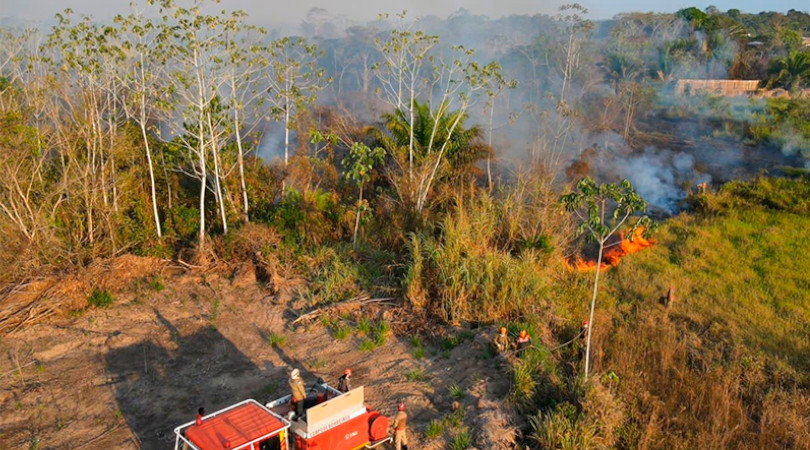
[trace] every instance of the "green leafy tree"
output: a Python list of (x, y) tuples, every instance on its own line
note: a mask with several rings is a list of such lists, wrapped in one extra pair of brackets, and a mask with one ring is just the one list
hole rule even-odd
[(371, 178), (372, 172), (376, 166), (382, 164), (385, 153), (385, 150), (379, 147), (372, 149), (361, 143), (355, 142), (350, 149), (349, 154), (342, 160), (342, 164), (346, 171), (344, 176), (356, 184), (359, 190), (353, 237), (353, 244), (356, 248), (359, 227), (362, 213), (367, 207), (364, 203), (363, 194), (365, 185)]
[[(561, 202), (567, 211), (576, 215), (580, 222), (578, 233), (583, 234), (598, 244), (598, 254), (592, 299), (591, 301), (585, 360), (585, 378), (589, 376), (591, 341), (595, 306), (601, 269), (602, 256), (608, 240), (627, 223), (632, 215), (646, 211), (646, 202), (634, 189), (627, 179), (618, 184), (608, 183), (597, 185), (593, 179), (586, 177), (578, 182), (574, 191), (561, 197)], [(648, 223), (649, 219), (645, 215), (634, 223), (633, 230)]]

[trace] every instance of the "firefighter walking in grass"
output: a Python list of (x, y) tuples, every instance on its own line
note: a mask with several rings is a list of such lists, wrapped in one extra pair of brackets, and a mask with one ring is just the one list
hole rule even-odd
[(498, 352), (498, 353), (502, 353), (506, 352), (509, 348), (509, 339), (506, 327), (501, 327), (499, 333), (494, 340), (494, 344)]
[(405, 411), (405, 404), (401, 402), (398, 405), (398, 412), (394, 419), (393, 425), (394, 431), (394, 441), (396, 450), (408, 450), (408, 444), (406, 424), (407, 424), (407, 414)]

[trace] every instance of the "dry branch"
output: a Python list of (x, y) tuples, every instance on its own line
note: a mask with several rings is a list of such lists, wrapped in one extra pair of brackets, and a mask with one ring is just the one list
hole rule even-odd
[(395, 297), (376, 298), (370, 298), (367, 293), (342, 302), (331, 304), (330, 305), (315, 309), (300, 316), (292, 322), (293, 325), (306, 320), (310, 320), (318, 317), (328, 312), (335, 310), (357, 307), (375, 303), (381, 303), (391, 301), (395, 299)]
[(23, 325), (32, 323), (54, 314), (56, 310), (53, 306), (43, 305), (43, 300), (58, 286), (58, 282), (49, 286), (39, 294), (29, 303), (10, 312), (4, 311), (0, 312), (0, 333), (12, 333), (17, 330)]

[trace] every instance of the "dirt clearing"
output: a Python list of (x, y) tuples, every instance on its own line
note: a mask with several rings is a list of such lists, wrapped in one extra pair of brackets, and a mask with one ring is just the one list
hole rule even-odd
[[(412, 448), (442, 449), (458, 434), (467, 433), (476, 448), (510, 448), (515, 429), (510, 422), (514, 414), (506, 401), (510, 382), (501, 360), (488, 352), (483, 334), (467, 330), (451, 330), (448, 338), (429, 343), (388, 331), (385, 325), (408, 321), (397, 310), (373, 304), (329, 321), (319, 319), (293, 326), (303, 302), (287, 289), (273, 295), (256, 282), (252, 266), (204, 271), (144, 258), (126, 257), (95, 265), (81, 274), (57, 280), (38, 280), (8, 291), (0, 306), (0, 318), (5, 320), (0, 342), (0, 449), (27, 448), (172, 448), (174, 427), (193, 418), (199, 405), (210, 412), (249, 397), (264, 402), (288, 393), (286, 379), (289, 368), (300, 367), (309, 386), (320, 376), (334, 385), (346, 367), (354, 369), (353, 385), (365, 385), (367, 402), (391, 417), (399, 400), (406, 402), (410, 415)], [(101, 292), (96, 300), (112, 299), (111, 306), (82, 309), (94, 290)]]

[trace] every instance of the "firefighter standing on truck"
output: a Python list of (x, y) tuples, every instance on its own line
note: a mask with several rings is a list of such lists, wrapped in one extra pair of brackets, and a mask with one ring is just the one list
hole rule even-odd
[(394, 419), (393, 425), (394, 431), (394, 441), (396, 450), (408, 449), (407, 431), (406, 427), (407, 421), (407, 414), (405, 411), (405, 404), (401, 402), (398, 405), (398, 412)]
[(291, 389), (292, 399), (296, 410), (296, 414), (293, 420), (296, 420), (302, 416), (304, 412), (304, 402), (306, 398), (306, 389), (300, 375), (300, 371), (296, 368), (291, 371), (289, 383)]
[(339, 378), (338, 389), (339, 391), (345, 393), (351, 390), (350, 381), (352, 375), (352, 371), (350, 368), (346, 368), (344, 374)]

